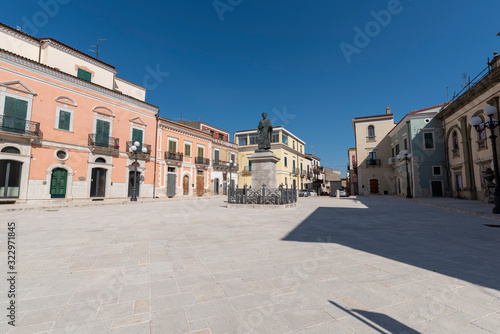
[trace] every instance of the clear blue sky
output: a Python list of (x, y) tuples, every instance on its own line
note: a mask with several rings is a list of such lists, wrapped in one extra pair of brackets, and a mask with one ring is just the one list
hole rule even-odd
[[(305, 141), (307, 151), (320, 157), (324, 166), (345, 171), (348, 160), (347, 148), (355, 146), (351, 118), (385, 113), (385, 107), (391, 107), (397, 123), (407, 112), (446, 102), (446, 87), (451, 85), (450, 96), (461, 88), (463, 72), (473, 77), (485, 67), (487, 58), (500, 49), (498, 13), (500, 9), (498, 1), (388, 1), (310, 1), (286, 0), (278, 1), (250, 0), (102, 1), (41, 0), (37, 1), (10, 1), (2, 3), (0, 21), (13, 27), (20, 26), (37, 37), (51, 37), (85, 52), (100, 38), (107, 38), (101, 44), (100, 59), (117, 67), (119, 76), (136, 83), (148, 85), (147, 102), (160, 106), (161, 116), (173, 119), (201, 120), (232, 132), (257, 127), (261, 112), (266, 112), (276, 125), (282, 125)], [(356, 27), (365, 34), (368, 28), (370, 40), (356, 39)], [(163, 72), (155, 82), (148, 73), (157, 69)], [(380, 15), (377, 22), (371, 11), (378, 13), (383, 10), (391, 15)], [(348, 62), (342, 47), (350, 53)]]

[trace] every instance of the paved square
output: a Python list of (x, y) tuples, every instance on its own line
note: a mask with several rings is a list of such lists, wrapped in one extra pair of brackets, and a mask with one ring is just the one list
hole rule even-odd
[(39, 211), (1, 212), (2, 230), (2, 274), (7, 277), (7, 222), (15, 221), (17, 226), (16, 245), (17, 266), (16, 299), (16, 328), (7, 325), (7, 280), (1, 279), (0, 332), (17, 333), (370, 333), (499, 333), (500, 324), (500, 228), (488, 227), (482, 224), (498, 224), (494, 220), (463, 214), (389, 197), (345, 198), (316, 197), (299, 199), (298, 208), (270, 210), (226, 209), (223, 197), (198, 200), (175, 201), (161, 200), (152, 202)]

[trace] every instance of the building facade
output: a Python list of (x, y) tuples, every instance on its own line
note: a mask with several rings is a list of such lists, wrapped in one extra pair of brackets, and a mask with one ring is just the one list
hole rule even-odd
[[(116, 76), (117, 70), (112, 66), (53, 39), (38, 39), (0, 23), (0, 137), (0, 202), (16, 202), (57, 199), (120, 198), (131, 196), (135, 178), (137, 197), (152, 197), (154, 185), (154, 149), (157, 107), (145, 102), (146, 89)], [(144, 146), (146, 154), (139, 154), (137, 166), (129, 148), (134, 141), (140, 141), (139, 153)]]
[[(274, 127), (271, 146), (271, 151), (280, 159), (277, 163), (277, 184), (271, 187), (277, 187), (281, 184), (291, 187), (295, 185), (299, 189), (305, 189), (308, 182), (307, 171), (308, 160), (304, 152), (305, 142), (282, 127)], [(247, 158), (257, 149), (257, 129), (235, 132), (235, 141), (238, 145), (239, 150), (238, 163), (238, 186), (251, 185), (251, 164)], [(309, 177), (313, 177), (310, 173)]]
[(354, 131), (356, 146), (356, 165), (359, 195), (382, 194), (392, 194), (394, 190), (392, 172), (392, 168), (386, 163), (391, 156), (391, 150), (390, 139), (387, 135), (394, 126), (394, 120), (389, 108), (386, 108), (386, 114), (353, 118), (352, 122)]
[[(388, 160), (388, 164), (392, 167), (394, 175), (394, 189), (396, 194), (406, 196), (409, 182), (410, 195), (414, 197), (443, 197), (446, 184), (444, 161), (444, 149), (442, 133), (442, 122), (434, 117), (446, 104), (439, 105), (411, 112), (404, 117), (389, 133), (391, 144), (391, 156)], [(406, 170), (406, 161), (397, 159), (397, 156), (405, 150), (412, 154), (412, 158), (408, 162), (408, 174)]]
[(356, 153), (356, 148), (349, 148), (348, 151), (348, 156), (347, 175), (346, 173), (347, 179), (347, 187), (349, 195), (355, 196), (358, 195), (358, 184), (357, 169), (357, 165), (356, 160), (357, 162)]
[(476, 116), (485, 121), (489, 118), (482, 112), (489, 105), (496, 107), (498, 113), (492, 118), (499, 119), (500, 77), (500, 56), (496, 55), (482, 72), (463, 89), (461, 93), (441, 111), (435, 116), (443, 122), (443, 128), (446, 164), (445, 168), (447, 181), (446, 195), (459, 198), (476, 199), (488, 202), (490, 193), (485, 178), (485, 172), (493, 168), (493, 158), (490, 140), (488, 138), (490, 133), (483, 125), (478, 133), (469, 123), (470, 119)]

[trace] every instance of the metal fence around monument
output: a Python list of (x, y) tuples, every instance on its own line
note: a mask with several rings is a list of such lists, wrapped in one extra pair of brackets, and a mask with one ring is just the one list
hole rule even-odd
[(235, 204), (251, 204), (274, 205), (278, 205), (289, 204), (297, 202), (297, 191), (296, 187), (289, 188), (286, 186), (281, 185), (277, 188), (268, 188), (264, 185), (258, 189), (253, 189), (245, 185), (242, 189), (237, 186), (234, 188), (229, 187), (228, 192), (228, 203)]

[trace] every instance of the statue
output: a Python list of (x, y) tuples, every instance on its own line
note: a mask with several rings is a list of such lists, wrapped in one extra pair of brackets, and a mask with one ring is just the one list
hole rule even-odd
[(265, 117), (267, 117), (267, 113), (262, 113), (262, 115), (263, 119), (259, 122), (258, 129), (258, 149), (254, 152), (265, 152), (270, 150), (271, 148), (272, 131), (273, 131), (272, 125), (270, 120)]

